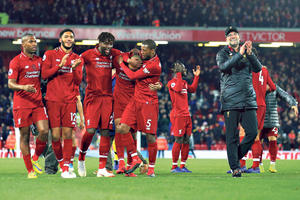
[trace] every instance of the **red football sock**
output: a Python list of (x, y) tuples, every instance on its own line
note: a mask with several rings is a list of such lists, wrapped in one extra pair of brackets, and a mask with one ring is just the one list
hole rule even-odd
[(28, 172), (28, 173), (33, 171), (33, 169), (31, 161), (31, 157), (30, 153), (27, 155), (23, 155), (23, 159), (27, 170)]
[(72, 155), (72, 139), (64, 139), (63, 152), (64, 166), (65, 167), (61, 170), (66, 171), (69, 169), (70, 160)]
[(130, 132), (129, 133), (123, 134), (122, 135), (122, 141), (125, 148), (126, 146), (127, 150), (128, 154), (129, 154), (128, 156), (132, 154), (136, 155), (136, 149), (134, 141), (132, 136)]
[(72, 146), (72, 154), (70, 162), (73, 164), (74, 159), (76, 150), (78, 148), (76, 146)]
[(262, 146), (260, 141), (258, 140), (256, 140), (252, 146), (253, 161), (252, 168), (256, 168), (259, 167), (260, 159), (262, 150)]
[(55, 154), (56, 158), (58, 162), (61, 162), (63, 159), (62, 147), (60, 139), (57, 141), (52, 141), (52, 147)]
[(43, 152), (46, 146), (46, 140), (45, 142), (41, 141), (37, 138), (36, 141), (36, 145), (35, 152), (32, 158), (35, 162), (36, 161), (40, 158), (39, 157)]
[(149, 168), (154, 168), (156, 160), (157, 154), (157, 142), (153, 142), (155, 143), (149, 143), (148, 145), (149, 161)]
[(172, 165), (172, 169), (174, 169), (179, 166), (177, 164), (178, 161), (181, 148), (181, 144), (180, 144), (176, 142), (174, 142), (172, 149), (172, 163), (173, 161)]
[(185, 164), (188, 157), (189, 149), (189, 144), (182, 144), (181, 153), (181, 163), (180, 168), (186, 167), (185, 166)]
[(276, 141), (271, 141), (270, 140), (269, 145), (270, 161), (272, 162), (276, 162), (278, 148), (277, 145), (277, 141), (275, 140)]
[(242, 159), (240, 161), (240, 166), (241, 168), (245, 166), (246, 164), (246, 160)]
[(124, 159), (124, 149), (125, 151), (124, 146), (122, 140), (122, 135), (120, 133), (116, 133), (115, 136), (115, 142), (116, 148), (118, 159)]
[(107, 158), (110, 148), (110, 137), (108, 136), (102, 136), (100, 137), (99, 154), (99, 169), (101, 169), (105, 168), (107, 160)]
[(127, 165), (130, 166), (132, 162), (132, 158), (127, 149)]
[(83, 136), (81, 142), (79, 154), (79, 156), (78, 160), (83, 161), (85, 160), (86, 151), (87, 151), (92, 141), (94, 134), (91, 134), (86, 131)]

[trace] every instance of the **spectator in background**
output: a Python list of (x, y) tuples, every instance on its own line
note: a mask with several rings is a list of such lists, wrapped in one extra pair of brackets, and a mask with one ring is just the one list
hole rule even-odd
[(159, 159), (161, 155), (161, 158), (164, 158), (164, 151), (167, 150), (168, 150), (168, 144), (167, 140), (165, 136), (165, 134), (161, 134), (157, 139), (157, 145), (158, 153), (158, 157)]

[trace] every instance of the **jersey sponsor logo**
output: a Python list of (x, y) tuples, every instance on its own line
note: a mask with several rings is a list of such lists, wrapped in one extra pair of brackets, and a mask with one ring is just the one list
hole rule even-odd
[(8, 74), (8, 76), (11, 76), (13, 73), (13, 69), (9, 69)]
[(46, 59), (46, 55), (44, 54), (42, 61), (45, 61)]
[(150, 71), (146, 68), (144, 68), (143, 71), (145, 74), (150, 74)]
[(40, 75), (40, 71), (34, 71), (30, 72), (26, 72), (26, 75), (23, 77), (28, 78), (38, 78)]
[(171, 83), (171, 86), (172, 88), (175, 87), (176, 84), (175, 83)]

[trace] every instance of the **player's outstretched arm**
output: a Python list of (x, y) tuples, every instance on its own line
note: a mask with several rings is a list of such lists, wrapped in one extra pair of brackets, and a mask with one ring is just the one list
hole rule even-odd
[(285, 102), (289, 104), (295, 113), (296, 117), (298, 117), (298, 103), (296, 99), (290, 95), (279, 86), (277, 84), (276, 87), (277, 96), (284, 100)]
[(134, 72), (129, 69), (124, 63), (122, 58), (120, 55), (119, 61), (119, 65), (121, 66), (125, 73), (131, 80), (144, 78), (150, 76), (156, 75), (156, 73), (153, 73), (151, 70), (151, 66), (147, 66), (143, 67), (138, 70)]
[(201, 72), (201, 68), (198, 64), (196, 67), (196, 71), (194, 68), (193, 71), (194, 76), (193, 83), (190, 85), (188, 85), (188, 91), (189, 93), (193, 93), (197, 91), (196, 90), (198, 85), (199, 80), (199, 76)]

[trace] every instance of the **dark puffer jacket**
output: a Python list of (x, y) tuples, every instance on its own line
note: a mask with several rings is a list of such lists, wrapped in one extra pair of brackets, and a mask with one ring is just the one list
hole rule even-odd
[(216, 60), (221, 72), (221, 78), (220, 82), (221, 90), (221, 94), (222, 112), (229, 110), (246, 109), (257, 109), (256, 96), (252, 83), (252, 72), (256, 73), (260, 71), (262, 67), (260, 62), (254, 54), (250, 55), (242, 55), (238, 52), (236, 52), (228, 46), (226, 46), (217, 53)]
[(266, 113), (264, 123), (264, 128), (267, 128), (280, 127), (279, 120), (279, 118), (277, 110), (277, 100), (276, 98), (278, 97), (282, 99), (291, 106), (295, 106), (299, 103), (294, 98), (281, 88), (277, 85), (276, 86), (276, 90), (267, 94), (265, 99), (266, 103)]

